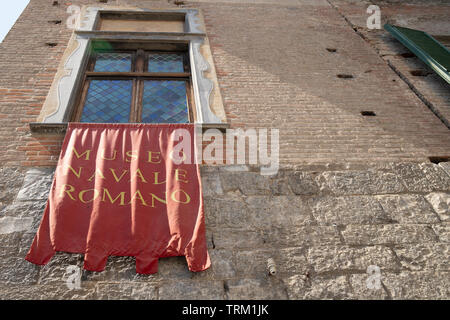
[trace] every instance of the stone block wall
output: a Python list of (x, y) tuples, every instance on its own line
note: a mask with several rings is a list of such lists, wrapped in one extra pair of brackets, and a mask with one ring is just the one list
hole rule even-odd
[[(260, 176), (258, 167), (236, 166), (202, 167), (208, 248), (213, 266), (205, 272), (194, 273), (189, 271), (184, 257), (160, 258), (158, 274), (147, 276), (136, 274), (134, 257), (109, 257), (105, 272), (82, 271), (83, 255), (58, 252), (46, 266), (36, 266), (24, 260), (40, 221), (53, 174), (52, 169), (31, 169), (25, 172), (11, 169), (1, 171), (4, 179), (17, 182), (10, 188), (2, 188), (17, 192), (16, 198), (3, 193), (3, 208), (0, 214), (0, 241), (2, 248), (0, 263), (0, 298), (5, 299), (448, 299), (450, 284), (450, 166), (425, 163), (386, 163), (385, 165), (323, 166), (299, 166), (292, 168), (282, 168), (275, 177)], [(80, 271), (80, 287), (69, 287), (74, 274), (72, 267)], [(278, 273), (272, 276), (268, 274), (267, 263), (268, 258), (274, 259)], [(370, 268), (378, 268), (379, 272), (375, 277)]]

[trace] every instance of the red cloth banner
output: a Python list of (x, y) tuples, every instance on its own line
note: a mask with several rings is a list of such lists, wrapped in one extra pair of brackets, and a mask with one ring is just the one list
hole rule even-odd
[[(39, 228), (26, 258), (30, 263), (45, 265), (57, 251), (84, 254), (84, 269), (94, 271), (104, 271), (108, 256), (134, 256), (136, 260), (136, 272), (144, 274), (157, 273), (158, 257), (185, 256), (190, 271), (202, 271), (210, 267), (210, 261), (206, 246), (203, 203), (199, 166), (195, 163), (193, 154), (195, 149), (194, 137), (195, 129), (193, 124), (102, 124), (70, 123), (63, 144), (46, 208)], [(180, 150), (181, 142), (185, 148)]]

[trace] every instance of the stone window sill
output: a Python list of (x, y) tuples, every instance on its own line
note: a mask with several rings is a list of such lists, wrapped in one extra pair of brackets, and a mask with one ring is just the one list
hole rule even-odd
[[(49, 123), (33, 122), (29, 124), (29, 126), (32, 133), (44, 134), (48, 133), (51, 134), (64, 134), (66, 131), (68, 123)], [(223, 131), (230, 127), (230, 123), (209, 123), (205, 124), (196, 124), (202, 127), (203, 130), (212, 129), (217, 129)]]

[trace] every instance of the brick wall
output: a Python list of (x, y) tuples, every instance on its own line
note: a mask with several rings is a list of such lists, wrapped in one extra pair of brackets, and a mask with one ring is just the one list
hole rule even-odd
[[(337, 11), (320, 1), (308, 5), (290, 6), (225, 4), (219, 7), (203, 3), (196, 5), (203, 9), (227, 114), (233, 126), (256, 127), (275, 127), (281, 129), (281, 161), (286, 163), (385, 160), (399, 161), (423, 159), (432, 154), (448, 154), (448, 130), (429, 110), (379, 56), (347, 23)], [(361, 110), (373, 110), (377, 117), (361, 117)], [(336, 74), (352, 74), (354, 79), (339, 79)], [(336, 48), (336, 52), (328, 52), (325, 48)], [(363, 9), (361, 15), (366, 15)]]
[[(197, 2), (187, 1), (185, 6), (199, 8), (203, 11), (227, 115), (232, 127), (271, 127), (280, 129), (281, 163), (307, 163), (385, 161), (424, 161), (430, 156), (449, 156), (450, 144), (448, 130), (388, 65), (371, 46), (354, 31), (335, 8), (325, 1), (307, 2), (285, 1), (278, 5), (273, 1), (257, 1), (247, 4), (236, 1), (217, 2), (205, 1)], [(67, 3), (60, 1), (60, 5), (54, 6), (53, 1), (33, 0), (0, 46), (0, 67), (3, 72), (0, 78), (0, 130), (1, 139), (0, 164), (8, 166), (54, 166), (62, 136), (31, 134), (27, 123), (35, 121), (46, 96), (71, 33), (65, 26)], [(138, 3), (142, 7), (176, 6), (163, 1), (126, 1), (130, 5)], [(377, 117), (364, 117), (359, 113), (366, 110), (375, 111)], [(73, 1), (69, 4), (95, 4), (97, 1)], [(337, 74), (352, 74), (354, 79), (337, 78)], [(364, 7), (360, 6), (360, 16), (365, 17)], [(329, 52), (325, 48), (334, 48), (337, 52)], [(60, 25), (48, 21), (61, 20)], [(54, 48), (47, 43), (57, 43)]]
[[(370, 30), (366, 28), (366, 22), (359, 13), (367, 7), (367, 3), (363, 1), (351, 4), (345, 1), (333, 0), (331, 2), (339, 13), (346, 17), (349, 23), (373, 48), (408, 85), (422, 100), (430, 109), (440, 117), (442, 122), (450, 129), (450, 94), (449, 85), (430, 68), (392, 36), (383, 30)], [(371, 1), (380, 8), (382, 22), (422, 30), (433, 36), (440, 37), (450, 37), (450, 23), (448, 17), (450, 13), (450, 4), (437, 1), (428, 2), (422, 1), (415, 1), (407, 6), (399, 2)]]
[[(53, 1), (31, 1), (7, 36), (0, 45), (0, 68), (2, 72), (0, 79), (0, 111), (1, 115), (0, 132), (0, 164), (7, 166), (50, 166), (55, 165), (59, 152), (62, 136), (47, 135), (43, 136), (31, 135), (28, 123), (35, 121), (40, 111), (56, 72), (59, 61), (65, 49), (70, 33), (65, 24), (66, 11), (67, 5), (52, 6)], [(51, 23), (50, 20), (62, 20), (60, 24)], [(56, 46), (50, 46), (46, 43), (56, 43)]]

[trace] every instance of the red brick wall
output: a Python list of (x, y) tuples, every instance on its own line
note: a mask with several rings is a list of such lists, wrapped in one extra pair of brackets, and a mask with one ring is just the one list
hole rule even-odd
[[(32, 0), (4, 40), (0, 45), (0, 68), (2, 72), (0, 78), (0, 165), (9, 166), (52, 166), (56, 164), (62, 138), (61, 135), (36, 135), (30, 133), (29, 122), (34, 122), (39, 114), (53, 80), (60, 59), (66, 47), (70, 34), (65, 24), (66, 11), (67, 5), (52, 6), (53, 1), (38, 1)], [(61, 24), (48, 23), (51, 20), (62, 20)], [(45, 43), (58, 43), (53, 48)]]
[[(303, 163), (389, 161), (423, 161), (429, 156), (446, 156), (450, 149), (449, 131), (423, 104), (365, 41), (358, 36), (332, 6), (315, 4), (298, 7), (269, 4), (214, 4), (185, 1), (188, 7), (200, 8), (203, 12), (228, 120), (232, 127), (256, 128), (261, 127), (280, 129), (280, 155), (282, 163)], [(59, 6), (53, 6), (53, 1), (32, 0), (0, 47), (0, 166), (54, 166), (58, 156), (62, 135), (30, 133), (28, 123), (36, 120), (51, 84), (61, 57), (72, 32), (65, 26), (67, 5), (74, 4), (99, 3), (95, 1), (82, 1), (60, 2)], [(129, 1), (128, 4), (151, 8), (170, 5), (165, 1)], [(361, 117), (362, 110), (374, 110), (377, 117)], [(352, 74), (354, 79), (339, 79), (336, 75), (341, 73)], [(336, 53), (327, 52), (327, 47), (337, 48)], [(61, 24), (48, 23), (51, 20), (62, 20)], [(45, 43), (58, 43), (53, 48)]]

